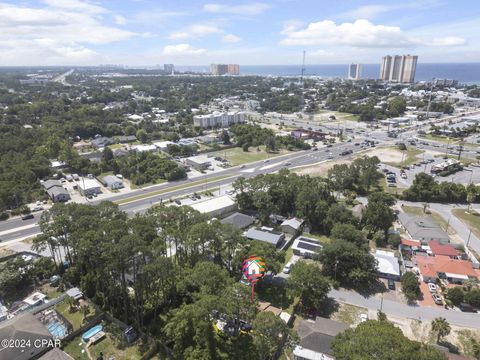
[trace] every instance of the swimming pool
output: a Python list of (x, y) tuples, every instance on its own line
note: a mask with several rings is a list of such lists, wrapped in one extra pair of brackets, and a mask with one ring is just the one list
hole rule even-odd
[(67, 329), (61, 322), (55, 321), (54, 321), (47, 326), (48, 330), (52, 335), (53, 337), (58, 338), (62, 338), (66, 336), (67, 334)]
[(82, 337), (83, 341), (88, 342), (90, 338), (99, 332), (102, 331), (102, 325), (96, 325), (83, 334)]

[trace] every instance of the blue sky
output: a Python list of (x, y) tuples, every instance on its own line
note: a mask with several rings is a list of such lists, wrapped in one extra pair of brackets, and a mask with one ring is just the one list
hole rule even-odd
[(337, 1), (309, 0), (232, 1), (200, 0), (90, 0), (13, 0), (6, 2), (0, 1), (0, 65), (95, 65), (100, 64), (151, 65), (169, 63), (180, 65), (203, 65), (222, 62), (237, 63), (242, 65), (285, 64), (297, 64), (301, 61), (303, 49), (307, 51), (307, 64), (327, 64), (356, 62), (365, 63), (378, 63), (383, 54), (418, 54), (420, 62), (480, 62), (480, 1), (470, 0)]

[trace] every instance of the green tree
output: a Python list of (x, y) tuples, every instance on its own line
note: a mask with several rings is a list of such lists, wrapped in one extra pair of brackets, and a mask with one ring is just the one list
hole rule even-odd
[(478, 288), (473, 288), (471, 289), (465, 293), (465, 302), (477, 308), (480, 308), (480, 289)]
[(355, 244), (359, 246), (364, 246), (367, 244), (365, 236), (363, 232), (357, 229), (354, 225), (350, 224), (342, 224), (338, 223), (340, 224), (335, 224), (331, 231), (330, 236), (333, 239), (338, 239), (347, 241)]
[(418, 342), (410, 340), (404, 336), (401, 330), (388, 321), (382, 321), (370, 320), (359, 324), (355, 329), (348, 329), (336, 336), (332, 344), (333, 353), (337, 360), (365, 360), (378, 359), (401, 360), (421, 359), (424, 360), (446, 360), (447, 358), (443, 353), (430, 347), (425, 346)]
[(387, 234), (388, 230), (391, 226), (395, 218), (395, 214), (391, 208), (395, 201), (391, 195), (381, 192), (377, 192), (371, 194), (368, 198), (368, 205), (366, 206), (365, 213), (362, 219), (366, 227), (372, 232), (380, 230), (384, 231), (385, 235)]
[(286, 282), (294, 297), (297, 296), (301, 299), (299, 305), (302, 312), (305, 313), (312, 309), (320, 309), (322, 305), (326, 302), (330, 288), (328, 280), (320, 274), (319, 267), (315, 264), (299, 261), (293, 267), (290, 275)]
[(413, 272), (407, 272), (402, 276), (401, 280), (402, 290), (409, 303), (413, 303), (417, 300), (421, 293), (418, 278)]
[(406, 101), (403, 97), (399, 96), (397, 96), (390, 100), (389, 101), (388, 106), (388, 110), (391, 116), (397, 116), (401, 115), (405, 112), (406, 108)]
[(437, 339), (437, 343), (439, 343), (441, 339), (450, 334), (451, 328), (449, 324), (446, 320), (446, 319), (442, 317), (439, 317), (432, 320), (431, 324), (431, 328), (432, 332), (436, 333)]
[(285, 322), (277, 316), (270, 312), (260, 312), (256, 317), (252, 324), (256, 334), (253, 337), (253, 341), (258, 355), (258, 359), (272, 359), (275, 354), (279, 354), (286, 344), (289, 348), (293, 344), (292, 339), (291, 331)]
[(147, 132), (143, 129), (139, 129), (136, 133), (136, 136), (139, 141), (143, 143), (147, 142), (148, 138), (148, 136)]
[(453, 304), (457, 306), (462, 302), (464, 301), (465, 294), (462, 288), (458, 286), (454, 287), (447, 290), (445, 297), (453, 303)]

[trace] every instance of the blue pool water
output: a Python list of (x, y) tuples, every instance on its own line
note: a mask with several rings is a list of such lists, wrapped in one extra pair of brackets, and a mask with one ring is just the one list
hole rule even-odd
[(56, 321), (51, 323), (47, 326), (48, 330), (52, 335), (53, 337), (58, 338), (62, 338), (67, 335), (67, 330), (65, 326), (61, 323)]
[(102, 325), (96, 325), (83, 334), (82, 337), (83, 341), (88, 342), (90, 338), (99, 332), (102, 331)]

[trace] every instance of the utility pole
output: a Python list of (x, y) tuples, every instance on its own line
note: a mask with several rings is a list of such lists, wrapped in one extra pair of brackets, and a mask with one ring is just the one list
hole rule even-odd
[(466, 248), (468, 249), (468, 247), (470, 240), (472, 232), (471, 228), (469, 234), (466, 244)]

